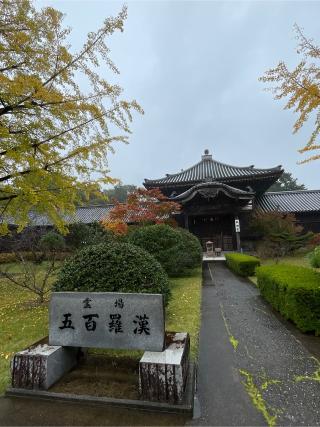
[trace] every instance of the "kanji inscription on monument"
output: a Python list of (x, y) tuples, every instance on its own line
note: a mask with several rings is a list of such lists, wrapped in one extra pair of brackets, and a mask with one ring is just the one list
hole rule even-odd
[(56, 292), (51, 295), (49, 314), (49, 345), (55, 345), (100, 348), (129, 349), (138, 349), (152, 351), (162, 351), (164, 347), (164, 339), (165, 329), (163, 296), (159, 294), (149, 294), (81, 292)]

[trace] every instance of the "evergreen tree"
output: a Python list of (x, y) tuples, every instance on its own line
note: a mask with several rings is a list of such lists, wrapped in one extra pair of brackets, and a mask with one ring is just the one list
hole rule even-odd
[(292, 177), (292, 173), (284, 172), (281, 176), (268, 190), (269, 191), (276, 192), (281, 191), (302, 190), (306, 190), (306, 188), (304, 184), (299, 184), (297, 183), (297, 179)]

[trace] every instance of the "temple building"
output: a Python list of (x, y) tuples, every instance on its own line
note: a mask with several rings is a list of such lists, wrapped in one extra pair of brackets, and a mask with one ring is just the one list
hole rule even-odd
[(229, 165), (213, 159), (209, 151), (205, 150), (200, 161), (194, 165), (180, 172), (157, 179), (145, 179), (144, 185), (147, 189), (154, 188), (159, 188), (166, 196), (182, 205), (181, 213), (176, 216), (179, 225), (186, 228), (200, 239), (205, 247), (206, 241), (212, 241), (215, 247), (219, 247), (226, 251), (232, 250), (251, 249), (254, 238), (249, 226), (251, 214), (254, 210), (259, 209), (264, 212), (275, 211), (286, 213), (292, 212), (296, 215), (297, 221), (307, 229), (316, 232), (320, 232), (320, 190), (305, 191), (296, 191), (269, 193), (267, 191), (283, 172), (281, 165), (266, 169), (257, 169), (253, 165), (242, 167)]
[[(199, 162), (185, 170), (157, 179), (145, 179), (143, 184), (147, 189), (158, 188), (170, 199), (180, 203), (182, 207), (181, 212), (175, 216), (179, 226), (186, 228), (200, 239), (205, 250), (206, 242), (212, 241), (214, 245), (225, 251), (236, 250), (250, 251), (255, 249), (255, 241), (260, 238), (253, 233), (250, 227), (250, 221), (253, 213), (257, 210), (264, 212), (278, 211), (284, 214), (293, 213), (298, 224), (302, 225), (306, 231), (320, 232), (320, 190), (303, 190), (272, 192), (268, 192), (269, 187), (284, 173), (282, 167), (278, 166), (266, 169), (256, 168), (252, 165), (243, 167), (229, 165), (215, 160), (206, 149)], [(104, 205), (89, 205), (77, 207), (74, 215), (65, 216), (66, 223), (81, 223), (92, 224), (108, 217), (112, 204)], [(49, 229), (54, 226), (46, 215), (30, 211), (30, 226), (37, 227), (41, 229)], [(8, 251), (10, 239), (2, 237), (0, 244), (0, 251)], [(9, 225), (15, 227), (14, 221)]]

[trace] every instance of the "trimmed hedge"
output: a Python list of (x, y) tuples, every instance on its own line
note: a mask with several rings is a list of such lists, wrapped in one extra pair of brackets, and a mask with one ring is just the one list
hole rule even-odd
[(257, 268), (257, 283), (263, 297), (277, 310), (285, 317), (294, 322), (302, 332), (314, 331), (316, 335), (320, 335), (320, 274), (308, 268), (290, 265), (278, 264), (280, 265), (265, 266)]
[(156, 293), (164, 295), (166, 304), (169, 300), (170, 294), (169, 282), (168, 277), (159, 263), (148, 253), (143, 249), (127, 243), (112, 243), (108, 244), (91, 245), (77, 253), (66, 261), (59, 272), (57, 281), (54, 285), (54, 291), (60, 292), (67, 291), (108, 292)]
[(201, 265), (202, 255), (202, 249), (199, 240), (193, 235), (187, 231), (179, 228), (174, 228), (165, 224), (157, 224), (134, 228), (128, 236), (129, 242), (146, 250), (158, 260), (169, 276), (179, 276), (187, 274), (191, 269)]
[(255, 274), (255, 270), (260, 264), (259, 258), (252, 256), (240, 253), (225, 253), (226, 262), (229, 268), (237, 274), (244, 277), (252, 276)]
[[(26, 261), (35, 261), (35, 257), (41, 261), (43, 260), (47, 260), (48, 258), (45, 253), (41, 252), (36, 252), (35, 254), (31, 252), (25, 251), (21, 252), (20, 252), (23, 257)], [(4, 253), (0, 253), (0, 264), (11, 263), (20, 262), (20, 260), (15, 253), (9, 252), (2, 252)], [(55, 257), (56, 260), (60, 260), (62, 261), (69, 257), (70, 257), (70, 252), (58, 252)]]

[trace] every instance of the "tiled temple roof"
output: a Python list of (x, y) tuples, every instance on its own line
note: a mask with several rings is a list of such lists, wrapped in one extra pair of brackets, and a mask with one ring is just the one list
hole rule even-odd
[[(78, 223), (90, 224), (93, 223), (98, 222), (105, 218), (108, 218), (109, 212), (115, 205), (109, 204), (107, 205), (97, 205), (85, 206), (77, 207), (74, 215), (65, 215), (64, 219), (67, 224)], [(30, 220), (28, 226), (52, 226), (53, 224), (51, 220), (44, 214), (39, 213), (35, 212), (30, 212), (29, 215)], [(128, 223), (132, 222), (132, 219), (129, 214), (124, 220)], [(15, 222), (7, 218), (8, 224), (15, 225)], [(169, 216), (164, 214), (163, 218), (167, 218)], [(141, 216), (143, 213), (141, 211)]]
[(167, 174), (166, 177), (152, 180), (145, 179), (144, 185), (147, 187), (161, 185), (166, 185), (193, 182), (203, 182), (209, 179), (217, 181), (240, 178), (238, 179), (260, 177), (274, 175), (280, 175), (283, 171), (280, 165), (276, 167), (267, 169), (258, 169), (253, 166), (241, 167), (234, 166), (219, 162), (212, 159), (212, 158), (207, 149), (200, 162), (187, 169), (175, 174)]
[[(88, 224), (92, 223), (97, 222), (106, 217), (107, 217), (108, 213), (113, 206), (112, 203), (108, 205), (101, 206), (99, 205), (85, 206), (77, 207), (74, 215), (66, 215), (64, 219), (68, 223), (76, 223), (78, 222)], [(30, 225), (35, 226), (49, 226), (53, 225), (49, 218), (44, 214), (37, 213), (32, 211), (29, 215), (30, 219)], [(14, 224), (14, 222), (9, 219), (9, 223)]]
[(286, 212), (290, 212), (295, 213), (320, 211), (320, 190), (298, 190), (294, 191), (268, 192), (258, 197), (255, 201), (255, 207), (265, 212), (275, 211)]

